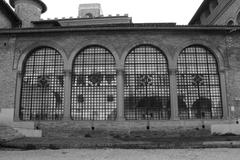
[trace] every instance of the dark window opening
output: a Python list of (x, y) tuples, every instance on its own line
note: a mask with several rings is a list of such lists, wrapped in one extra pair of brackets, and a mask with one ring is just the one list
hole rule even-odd
[(92, 13), (88, 13), (84, 15), (86, 16), (84, 17), (89, 18), (93, 18), (94, 17)]
[(227, 24), (227, 26), (233, 26), (234, 24), (234, 23), (231, 19)]

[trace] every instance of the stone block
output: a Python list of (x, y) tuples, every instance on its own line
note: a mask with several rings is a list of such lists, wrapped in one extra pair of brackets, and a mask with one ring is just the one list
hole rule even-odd
[(13, 122), (14, 110), (13, 108), (2, 108), (0, 114), (0, 124), (9, 124)]
[(240, 125), (238, 124), (213, 124), (215, 125), (211, 125), (211, 134), (233, 134), (240, 135)]
[(13, 128), (16, 130), (21, 134), (25, 136), (26, 137), (42, 137), (42, 131), (40, 130), (27, 129), (19, 128)]
[(30, 122), (26, 122), (22, 121), (24, 122), (15, 122), (12, 124), (11, 125), (12, 127), (17, 128), (31, 129), (35, 129), (35, 127), (34, 122), (28, 121)]

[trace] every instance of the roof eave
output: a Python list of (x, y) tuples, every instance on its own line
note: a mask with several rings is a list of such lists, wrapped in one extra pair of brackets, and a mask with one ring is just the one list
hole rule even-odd
[(145, 30), (145, 31), (149, 30), (156, 31), (156, 30), (161, 31), (167, 30), (168, 31), (208, 31), (221, 32), (225, 32), (229, 33), (235, 31), (240, 31), (240, 26), (213, 26), (181, 26), (163, 27), (149, 26), (146, 24), (132, 24), (134, 25), (124, 26), (119, 26), (111, 27), (113, 26), (107, 27), (108, 26), (102, 27), (96, 26), (91, 28), (91, 27), (64, 27), (44, 28), (35, 28), (7, 29), (2, 29), (0, 30), (0, 34), (14, 34), (43, 33), (47, 33), (66, 32), (80, 32), (105, 31), (141, 31)]

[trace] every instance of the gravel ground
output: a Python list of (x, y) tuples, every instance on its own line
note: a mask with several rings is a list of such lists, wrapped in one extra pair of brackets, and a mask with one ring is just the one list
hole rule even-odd
[(67, 160), (109, 160), (240, 160), (240, 149), (228, 149), (222, 148), (224, 149), (195, 149), (163, 150), (135, 150), (129, 149), (131, 150), (113, 149), (96, 149), (98, 150), (90, 149), (86, 149), (56, 150), (43, 150), (21, 151), (0, 151), (0, 160)]

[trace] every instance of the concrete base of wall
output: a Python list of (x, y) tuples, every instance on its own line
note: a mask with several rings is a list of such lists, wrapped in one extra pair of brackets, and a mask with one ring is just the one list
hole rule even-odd
[(114, 135), (114, 136), (123, 135), (131, 135), (141, 137), (180, 137), (185, 136), (189, 137), (210, 136), (211, 134), (211, 130), (210, 126), (213, 124), (227, 124), (232, 123), (226, 120), (219, 121), (215, 120), (202, 122), (201, 120), (193, 120), (185, 121), (177, 120), (175, 121), (93, 121), (60, 121), (58, 122), (42, 121), (38, 123), (38, 127), (43, 131), (43, 136), (48, 137), (83, 137), (89, 134), (92, 136), (100, 136), (104, 137)]
[[(16, 122), (13, 121), (14, 109), (8, 109), (2, 108), (0, 114), (0, 124), (10, 127), (15, 130), (22, 135), (29, 137), (53, 136), (60, 136), (64, 137), (73, 136), (85, 136), (90, 133), (99, 136), (103, 136), (123, 134), (134, 134), (141, 136), (141, 137), (154, 135), (162, 137), (167, 136), (173, 137), (180, 136), (206, 136), (212, 134), (225, 134), (230, 133), (240, 135), (240, 125), (232, 122), (228, 120), (211, 120), (207, 121), (195, 120), (189, 120), (185, 121), (181, 120), (159, 121), (102, 121), (59, 121), (53, 122), (51, 121), (27, 122), (22, 121)], [(36, 127), (42, 130), (35, 130)]]
[(240, 135), (240, 124), (214, 124), (216, 125), (211, 125), (211, 134), (221, 134), (219, 135), (227, 134), (231, 134)]
[(14, 111), (14, 109), (12, 108), (1, 108), (0, 117), (0, 124), (9, 124), (13, 123)]
[(16, 130), (9, 126), (0, 124), (0, 140), (6, 140), (6, 141), (18, 138), (24, 137), (24, 135), (23, 135)]

